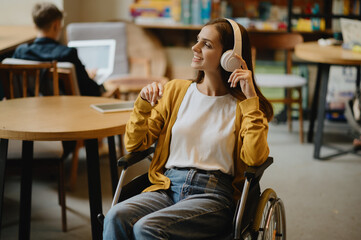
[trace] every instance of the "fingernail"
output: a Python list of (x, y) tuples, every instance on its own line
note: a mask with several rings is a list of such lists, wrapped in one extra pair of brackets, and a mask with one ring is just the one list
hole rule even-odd
[(151, 106), (154, 107), (155, 103), (154, 105), (154, 102), (151, 102)]

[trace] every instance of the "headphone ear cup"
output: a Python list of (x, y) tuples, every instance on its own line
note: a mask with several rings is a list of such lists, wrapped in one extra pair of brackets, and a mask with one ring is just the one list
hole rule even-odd
[(229, 72), (233, 72), (233, 71), (241, 66), (241, 63), (239, 59), (234, 55), (232, 50), (229, 50), (224, 53), (223, 54), (221, 58), (221, 65), (223, 69)]

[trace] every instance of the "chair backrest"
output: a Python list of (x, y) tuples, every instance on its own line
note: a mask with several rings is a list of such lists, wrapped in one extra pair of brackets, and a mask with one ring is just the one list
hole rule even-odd
[(24, 97), (28, 97), (29, 89), (33, 89), (32, 93), (36, 96), (39, 96), (40, 90), (40, 81), (41, 75), (45, 70), (45, 73), (51, 73), (52, 79), (53, 95), (59, 95), (59, 87), (57, 65), (57, 61), (51, 62), (45, 62), (29, 64), (18, 64), (0, 63), (0, 78), (5, 90), (5, 95), (7, 98)]
[[(64, 91), (63, 94), (68, 95), (80, 95), (80, 93), (77, 79), (75, 67), (72, 63), (68, 62), (55, 62), (56, 66), (58, 79), (57, 90), (58, 93), (53, 95), (60, 95), (59, 85), (59, 81), (63, 85), (64, 89), (61, 89)], [(11, 65), (13, 69), (14, 67), (19, 68), (23, 65), (24, 66), (39, 66), (45, 62), (11, 58), (5, 58), (2, 62), (2, 66), (5, 67), (4, 65)], [(39, 89), (36, 94), (36, 88), (34, 88), (34, 95), (37, 96), (39, 95)], [(4, 81), (6, 74), (3, 69), (3, 77)], [(19, 80), (23, 76), (17, 78), (19, 82)], [(52, 75), (54, 73), (51, 69)], [(10, 87), (8, 85), (8, 90)], [(6, 83), (4, 83), (6, 87)], [(35, 78), (36, 80), (36, 75)]]
[(110, 39), (115, 39), (116, 41), (115, 57), (114, 64), (114, 69), (112, 74), (110, 78), (115, 75), (123, 75), (128, 73), (128, 68), (127, 43), (126, 28), (126, 24), (121, 22), (87, 22), (85, 23), (70, 23), (66, 28), (66, 37), (67, 41), (82, 40), (87, 40)]
[(58, 62), (57, 64), (58, 68), (59, 80), (63, 82), (64, 86), (65, 94), (68, 95), (74, 95), (81, 96), (80, 92), (77, 79), (76, 70), (74, 64), (70, 62)]
[(281, 32), (249, 32), (249, 36), (253, 51), (254, 57), (255, 57), (256, 50), (285, 50), (287, 53), (286, 59), (287, 61), (287, 65), (286, 69), (287, 73), (291, 73), (292, 69), (292, 53), (296, 45), (303, 42), (303, 38), (301, 34), (297, 33)]

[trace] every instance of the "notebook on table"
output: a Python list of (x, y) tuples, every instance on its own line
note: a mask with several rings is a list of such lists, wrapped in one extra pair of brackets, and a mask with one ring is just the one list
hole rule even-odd
[(79, 58), (84, 65), (86, 69), (97, 69), (96, 75), (93, 79), (100, 85), (112, 74), (114, 67), (115, 50), (116, 42), (114, 39), (104, 39), (100, 40), (82, 40), (70, 41), (68, 44), (69, 47), (73, 47), (77, 49), (78, 55)]
[(111, 103), (92, 104), (90, 106), (100, 112), (104, 113), (119, 112), (128, 111), (132, 111), (134, 107), (134, 101), (121, 101), (123, 102)]

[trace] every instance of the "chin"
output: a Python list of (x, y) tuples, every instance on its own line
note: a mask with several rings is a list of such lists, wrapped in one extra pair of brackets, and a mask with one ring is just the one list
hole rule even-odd
[(197, 70), (203, 70), (201, 66), (193, 63), (192, 62), (190, 66), (194, 69)]

